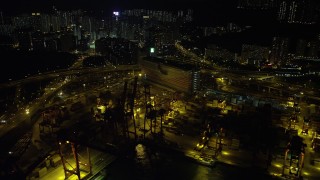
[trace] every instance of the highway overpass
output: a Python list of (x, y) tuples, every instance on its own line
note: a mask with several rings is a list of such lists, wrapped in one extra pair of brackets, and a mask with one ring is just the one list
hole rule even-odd
[(66, 69), (53, 71), (40, 74), (32, 76), (22, 79), (5, 83), (0, 84), (0, 89), (5, 88), (15, 87), (16, 86), (44, 80), (57, 78), (62, 76), (77, 75), (82, 75), (92, 73), (116, 72), (119, 71), (139, 71), (141, 70), (139, 66), (140, 65), (118, 65), (120, 66), (111, 67), (113, 66), (103, 67), (86, 68), (72, 69)]

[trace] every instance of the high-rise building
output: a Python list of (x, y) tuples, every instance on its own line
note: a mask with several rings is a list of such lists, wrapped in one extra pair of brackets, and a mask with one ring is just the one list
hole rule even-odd
[(217, 44), (209, 44), (205, 50), (205, 58), (214, 61), (230, 61), (234, 60), (235, 53), (230, 51), (226, 49), (216, 45)]
[(15, 27), (9, 24), (2, 24), (4, 25), (0, 25), (0, 35), (8, 36), (12, 36), (12, 35), (14, 31)]
[(241, 56), (242, 62), (259, 67), (261, 67), (260, 66), (262, 62), (266, 62), (269, 58), (269, 48), (256, 45), (243, 44), (242, 49)]
[(313, 59), (318, 58), (319, 46), (319, 42), (320, 41), (316, 40), (298, 39), (296, 46), (295, 58), (308, 58)]
[(307, 45), (307, 51), (306, 55), (308, 58), (315, 59), (319, 58), (319, 41), (313, 40), (311, 41), (309, 41)]
[(281, 22), (291, 23), (308, 24), (312, 24), (316, 23), (319, 14), (317, 14), (316, 6), (316, 2), (312, 0), (282, 0), (279, 2), (278, 13), (278, 20)]
[(75, 36), (71, 33), (64, 33), (66, 34), (62, 34), (59, 39), (59, 43), (60, 47), (58, 49), (62, 50), (60, 51), (70, 52), (76, 49), (76, 36)]
[(285, 61), (289, 53), (289, 38), (279, 37), (274, 37), (272, 41), (272, 45), (270, 50), (270, 54), (269, 61), (274, 64), (278, 64), (285, 63), (284, 61)]
[(287, 20), (289, 23), (294, 23), (296, 20), (297, 19), (296, 14), (297, 16), (297, 11), (298, 5), (296, 1), (292, 1), (289, 5), (289, 8)]
[(15, 45), (15, 43), (13, 38), (9, 36), (0, 36), (0, 49), (5, 50), (13, 49)]
[(136, 64), (136, 59), (137, 47), (136, 43), (133, 42), (122, 38), (113, 38), (109, 37), (107, 38), (101, 38), (96, 40), (95, 43), (95, 49), (96, 53), (106, 57), (107, 60), (108, 58), (110, 62), (117, 65), (122, 64)]
[(277, 0), (239, 0), (238, 2), (238, 6), (237, 6), (238, 8), (249, 9), (268, 9), (275, 8), (277, 5)]
[(29, 27), (28, 29), (21, 29), (16, 32), (17, 33), (16, 38), (17, 36), (18, 44), (19, 44), (18, 47), (20, 50), (28, 51), (32, 50), (33, 45), (32, 44), (32, 37), (31, 35), (32, 31)]
[(189, 65), (178, 64), (175, 62), (166, 60), (154, 57), (145, 57), (138, 63), (141, 65), (142, 71), (146, 80), (159, 84), (163, 86), (171, 88), (178, 91), (191, 94), (197, 92), (200, 88), (200, 73), (198, 69), (197, 70), (195, 66)]
[(278, 20), (281, 21), (281, 22), (286, 20), (287, 7), (287, 3), (286, 1), (282, 1), (279, 6), (278, 15)]
[(52, 38), (47, 38), (49, 39), (45, 39), (45, 49), (49, 51), (57, 51), (58, 49), (58, 44), (57, 40)]
[(43, 50), (44, 48), (44, 37), (42, 32), (40, 31), (35, 31), (37, 32), (33, 32), (32, 35), (32, 49), (36, 51)]

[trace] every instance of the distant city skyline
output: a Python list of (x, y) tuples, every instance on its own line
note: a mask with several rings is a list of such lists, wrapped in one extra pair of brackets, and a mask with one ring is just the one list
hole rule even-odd
[(209, 20), (214, 15), (219, 15), (212, 18), (215, 19), (223, 17), (228, 18), (233, 12), (236, 7), (238, 0), (215, 0), (211, 1), (207, 0), (163, 0), (165, 1), (157, 0), (110, 0), (106, 1), (90, 0), (70, 0), (66, 1), (60, 0), (36, 0), (30, 1), (18, 0), (14, 0), (2, 4), (0, 8), (0, 12), (2, 12), (3, 16), (7, 16), (33, 12), (50, 12), (54, 7), (59, 10), (77, 10), (75, 9), (92, 10), (98, 12), (112, 12), (113, 10), (136, 9), (149, 9), (168, 10), (172, 10), (191, 9), (195, 10), (195, 16), (203, 20)]
[[(170, 10), (193, 9), (195, 20), (203, 24), (210, 23), (219, 24), (232, 21), (241, 23), (244, 22), (247, 24), (264, 23), (269, 23), (277, 20), (286, 21), (290, 23), (296, 23), (300, 20), (307, 21), (315, 21), (319, 22), (320, 10), (320, 1), (314, 0), (304, 0), (298, 3), (292, 0), (245, 0), (179, 0), (149, 0), (110, 0), (106, 1), (90, 0), (70, 0), (66, 1), (60, 0), (36, 0), (30, 1), (18, 0), (14, 0), (1, 4), (0, 11), (5, 16), (16, 14), (35, 12), (50, 12), (54, 7), (59, 10), (73, 10), (80, 9), (98, 12), (110, 13), (114, 10), (135, 9), (147, 9)], [(312, 11), (308, 10), (312, 7)], [(289, 9), (294, 9), (294, 11)]]
[(1, 5), (0, 10), (5, 11), (9, 10), (26, 9), (31, 9), (35, 8), (36, 9), (49, 8), (53, 6), (57, 6), (58, 8), (65, 9), (87, 8), (92, 9), (92, 8), (97, 9), (103, 9), (104, 7), (109, 8), (145, 8), (149, 7), (154, 8), (168, 9), (172, 9), (189, 8), (187, 7), (193, 8), (197, 5), (199, 7), (209, 3), (231, 5), (235, 5), (236, 0), (227, 0), (223, 1), (219, 0), (215, 0), (211, 1), (207, 0), (164, 0), (153, 0), (149, 1), (145, 0), (113, 0), (109, 1), (87, 0), (70, 0), (66, 1), (60, 0), (35, 0), (31, 1), (17, 0), (13, 0)]

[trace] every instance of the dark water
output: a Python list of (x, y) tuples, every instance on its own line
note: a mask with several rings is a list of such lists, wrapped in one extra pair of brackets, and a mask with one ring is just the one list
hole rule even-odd
[(106, 179), (111, 180), (161, 180), (165, 179), (186, 180), (212, 180), (235, 179), (272, 179), (272, 177), (263, 174), (256, 170), (252, 169), (246, 169), (233, 166), (221, 163), (216, 163), (215, 167), (209, 167), (198, 164), (191, 161), (185, 158), (179, 157), (175, 157), (169, 154), (161, 153), (158, 152), (149, 154), (146, 150), (146, 154), (138, 153), (135, 159), (120, 158), (112, 164), (106, 169)]

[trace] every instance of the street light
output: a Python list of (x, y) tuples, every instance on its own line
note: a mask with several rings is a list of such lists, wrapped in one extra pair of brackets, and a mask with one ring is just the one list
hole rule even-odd
[(25, 111), (27, 115), (30, 113), (29, 109), (26, 109)]

